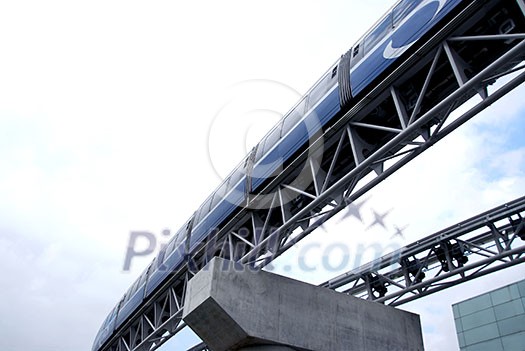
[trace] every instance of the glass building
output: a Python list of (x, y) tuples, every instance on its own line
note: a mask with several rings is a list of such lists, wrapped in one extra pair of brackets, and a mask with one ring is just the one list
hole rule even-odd
[(452, 305), (460, 351), (525, 351), (525, 280), (518, 282)]

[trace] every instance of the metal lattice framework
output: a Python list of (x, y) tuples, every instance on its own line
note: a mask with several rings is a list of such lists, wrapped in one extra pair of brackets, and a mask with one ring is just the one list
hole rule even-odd
[[(342, 117), (324, 133), (323, 137), (310, 143), (309, 149), (286, 167), (282, 175), (272, 181), (261, 194), (250, 195), (249, 204), (226, 223), (209, 241), (204, 243), (187, 268), (172, 276), (120, 329), (101, 350), (118, 351), (155, 350), (183, 328), (182, 313), (187, 281), (213, 256), (219, 256), (258, 268), (263, 267), (404, 165), (525, 81), (525, 4), (523, 0), (494, 0), (490, 1), (475, 1), (449, 22), (441, 31), (425, 39), (425, 43), (407, 54), (405, 59), (389, 75), (382, 77), (375, 87), (362, 94)], [(480, 97), (468, 110), (461, 113), (459, 107), (476, 95)], [(509, 32), (502, 33), (498, 15), (512, 24)], [(299, 174), (309, 173), (309, 177), (297, 180)], [(312, 172), (301, 172), (305, 167)], [(498, 86), (489, 89), (496, 81)]]
[(487, 274), (521, 263), (525, 262), (525, 196), (445, 229), (356, 269), (343, 274), (320, 285), (351, 295), (391, 305), (397, 306)]
[[(456, 224), (348, 272), (319, 285), (350, 295), (394, 306), (400, 305), (487, 274), (525, 262), (525, 196)], [(187, 351), (208, 351), (207, 345), (201, 343)]]

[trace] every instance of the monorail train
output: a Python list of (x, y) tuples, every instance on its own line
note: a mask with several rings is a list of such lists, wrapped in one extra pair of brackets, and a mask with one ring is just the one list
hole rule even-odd
[(447, 20), (477, 0), (400, 0), (346, 53), (342, 56), (258, 144), (247, 158), (252, 164), (247, 168), (245, 160), (232, 172), (179, 230), (166, 246), (139, 277), (105, 319), (95, 339), (92, 350), (97, 351), (116, 333), (132, 314), (141, 308), (144, 304), (169, 277), (171, 273), (180, 270), (214, 231), (244, 209), (249, 195), (260, 193), (269, 180), (297, 155), (298, 151), (307, 147), (311, 135), (321, 132), (333, 124), (351, 107), (354, 100), (371, 88), (384, 76), (390, 72), (427, 37), (438, 32)]

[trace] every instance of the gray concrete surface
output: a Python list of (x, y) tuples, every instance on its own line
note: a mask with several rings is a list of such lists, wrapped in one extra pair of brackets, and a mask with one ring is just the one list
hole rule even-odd
[(270, 345), (261, 345), (257, 346), (249, 346), (240, 348), (236, 351), (295, 351), (297, 350), (286, 346)]
[(296, 350), (329, 351), (423, 351), (423, 345), (420, 321), (418, 315), (350, 296), (264, 271), (254, 272), (236, 267), (231, 262), (215, 258), (189, 282), (184, 308), (183, 319), (213, 351), (240, 350), (251, 350), (246, 347), (260, 345), (281, 345)]

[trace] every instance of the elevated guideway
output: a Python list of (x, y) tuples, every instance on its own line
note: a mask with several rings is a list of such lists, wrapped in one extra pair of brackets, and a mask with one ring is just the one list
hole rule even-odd
[[(332, 217), (403, 166), (521, 84), (525, 79), (525, 4), (522, 0), (476, 2), (448, 22), (440, 31), (425, 39), (424, 43), (411, 51), (397, 68), (381, 79), (380, 83), (359, 96), (343, 117), (326, 131), (321, 140), (316, 141), (267, 186), (267, 194), (253, 194), (247, 206), (218, 231), (216, 236), (205, 243), (195, 257), (191, 257), (188, 268), (171, 277), (146, 303), (142, 308), (131, 316), (100, 351), (156, 350), (184, 327), (181, 318), (187, 282), (213, 257), (217, 256), (257, 268), (262, 268)], [(413, 295), (435, 291), (438, 287), (421, 285), (425, 280), (413, 284), (403, 283), (397, 275), (403, 270), (393, 275), (371, 271), (368, 280), (357, 280), (349, 288), (341, 279), (328, 284), (332, 287), (346, 289), (348, 293), (376, 295), (376, 300), (396, 305)], [(518, 9), (506, 14), (512, 22), (512, 32), (506, 32), (490, 26), (491, 17), (499, 15), (503, 4)], [(448, 274), (467, 274), (466, 264), (456, 270), (453, 256), (447, 262)], [(509, 254), (505, 251), (495, 256), (497, 261), (511, 257), (523, 260), (523, 255), (513, 251)], [(442, 249), (446, 257), (457, 251), (443, 243)], [(297, 187), (298, 173), (310, 175)], [(420, 276), (412, 277), (412, 282), (419, 280)], [(473, 241), (472, 245), (481, 245), (479, 241)], [(457, 242), (451, 237), (452, 246)], [(415, 252), (416, 258), (423, 254)], [(435, 166), (446, 167), (446, 163)]]
[(391, 305), (397, 306), (476, 278), (525, 262), (525, 196), (483, 213), (419, 240), (394, 252), (319, 285), (328, 288), (359, 297)]

